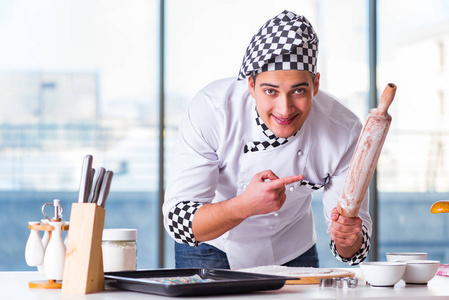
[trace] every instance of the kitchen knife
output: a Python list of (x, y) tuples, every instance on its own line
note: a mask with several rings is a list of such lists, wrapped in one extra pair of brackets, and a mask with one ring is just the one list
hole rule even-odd
[(92, 155), (86, 155), (83, 161), (79, 191), (78, 203), (82, 203), (86, 202), (86, 191), (88, 187), (88, 183), (90, 179), (90, 176), (92, 167), (92, 163), (93, 159)]
[(98, 198), (100, 191), (102, 183), (105, 173), (105, 168), (101, 167), (99, 170), (96, 180), (91, 201), (92, 203), (96, 203), (98, 200)]
[(89, 176), (89, 180), (87, 184), (87, 188), (85, 194), (85, 201), (83, 202), (89, 202), (89, 200), (92, 190), (93, 183), (95, 175), (96, 170), (94, 169), (96, 168), (92, 168)]
[(111, 171), (107, 171), (102, 182), (100, 192), (97, 203), (100, 206), (104, 208), (108, 196), (111, 183), (113, 175), (113, 172)]

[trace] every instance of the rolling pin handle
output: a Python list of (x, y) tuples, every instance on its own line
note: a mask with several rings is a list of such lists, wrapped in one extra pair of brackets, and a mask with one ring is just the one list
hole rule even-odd
[(384, 90), (380, 98), (380, 102), (378, 107), (375, 113), (377, 115), (384, 115), (384, 116), (388, 115), (388, 109), (390, 106), (394, 98), (396, 91), (396, 85), (392, 83), (388, 83), (387, 87)]

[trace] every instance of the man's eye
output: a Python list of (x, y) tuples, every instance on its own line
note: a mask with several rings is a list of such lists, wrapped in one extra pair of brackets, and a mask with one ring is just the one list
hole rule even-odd
[(275, 91), (271, 89), (268, 89), (264, 90), (265, 94), (270, 95), (274, 95), (275, 93)]
[(303, 94), (304, 92), (304, 90), (302, 89), (296, 89), (294, 92), (294, 94)]

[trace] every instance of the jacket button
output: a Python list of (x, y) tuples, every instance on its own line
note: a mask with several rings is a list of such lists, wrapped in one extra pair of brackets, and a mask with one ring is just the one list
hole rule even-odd
[(274, 215), (276, 217), (280, 216), (278, 215), (280, 214), (276, 212)]
[(297, 153), (298, 156), (301, 156), (302, 155), (302, 151), (300, 149)]
[(243, 189), (246, 189), (247, 187), (247, 185), (245, 183), (243, 186)]
[(294, 187), (292, 186), (288, 189), (291, 191), (295, 190), (294, 189)]

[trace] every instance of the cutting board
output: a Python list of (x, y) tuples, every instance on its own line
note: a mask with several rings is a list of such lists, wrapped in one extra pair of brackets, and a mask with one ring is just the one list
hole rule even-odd
[(287, 280), (286, 284), (294, 285), (307, 284), (319, 284), (321, 278), (328, 278), (351, 277), (355, 277), (355, 273), (351, 271), (342, 269), (322, 268), (291, 267), (277, 266), (262, 266), (264, 267), (259, 267), (242, 269), (238, 269), (238, 271), (263, 274), (269, 275), (273, 275), (293, 277), (297, 277), (299, 279)]

